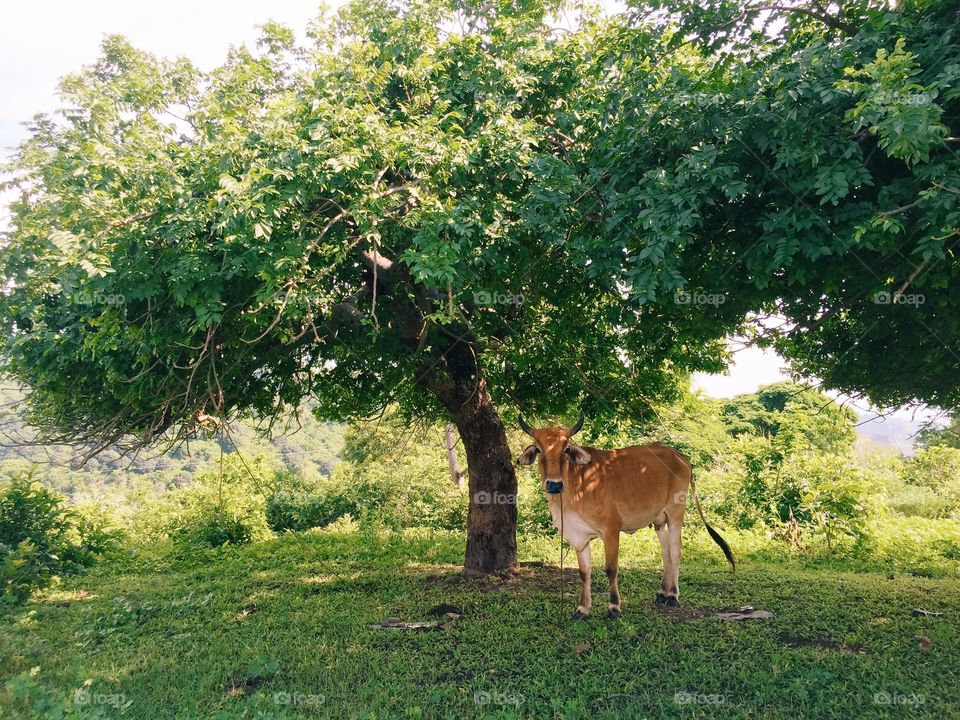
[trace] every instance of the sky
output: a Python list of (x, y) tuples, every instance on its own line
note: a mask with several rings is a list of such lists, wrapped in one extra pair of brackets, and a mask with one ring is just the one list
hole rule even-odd
[[(0, 14), (0, 156), (5, 157), (27, 134), (22, 125), (38, 112), (49, 112), (58, 107), (57, 79), (95, 61), (103, 35), (118, 33), (127, 37), (135, 46), (163, 57), (187, 56), (204, 71), (219, 65), (231, 45), (254, 45), (258, 34), (256, 26), (272, 20), (291, 27), (301, 39), (308, 22), (318, 15), (320, 4), (301, 0), (289, 0), (212, 2), (208, 0), (166, 0), (162, 3), (141, 3), (128, 0), (36, 0), (25, 2), (7, 2)], [(712, 397), (727, 397), (756, 390), (759, 386), (784, 379), (784, 361), (771, 352), (752, 348), (736, 352), (736, 361), (726, 375), (695, 375), (693, 385)], [(921, 422), (908, 411), (900, 411), (887, 420), (861, 426), (860, 432), (892, 438), (884, 444), (897, 444), (902, 450), (910, 447), (908, 436)], [(5, 210), (0, 209), (0, 229), (5, 222)], [(332, 7), (342, 4), (341, 0), (333, 0), (327, 4)], [(859, 403), (856, 407), (863, 412), (867, 408)]]

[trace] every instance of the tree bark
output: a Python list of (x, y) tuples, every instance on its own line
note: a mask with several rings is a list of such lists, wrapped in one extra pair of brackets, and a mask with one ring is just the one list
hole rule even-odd
[(516, 565), (517, 479), (504, 427), (491, 401), (485, 386), (482, 382), (475, 397), (459, 412), (455, 414), (455, 421), (466, 451), (469, 495), (469, 506), (464, 571), (466, 575), (479, 575), (505, 572)]
[[(416, 384), (439, 400), (451, 415), (462, 439), (467, 457), (469, 505), (464, 571), (467, 576), (506, 572), (516, 564), (517, 479), (503, 423), (493, 405), (478, 359), (479, 347), (468, 328), (452, 324), (431, 329), (424, 319), (431, 304), (429, 293), (415, 282), (403, 265), (391, 262), (375, 249), (364, 251), (362, 258), (369, 269), (369, 288), (376, 288), (381, 307), (392, 316), (391, 327), (414, 352), (420, 351), (431, 331), (432, 358), (417, 374)], [(408, 288), (417, 289), (416, 298), (410, 298)]]
[(471, 576), (505, 572), (516, 565), (517, 478), (504, 426), (494, 406), (478, 361), (474, 345), (464, 338), (456, 338), (442, 353), (432, 372), (423, 375), (419, 382), (423, 388), (437, 397), (451, 414), (464, 446), (467, 458), (469, 504), (464, 573)]

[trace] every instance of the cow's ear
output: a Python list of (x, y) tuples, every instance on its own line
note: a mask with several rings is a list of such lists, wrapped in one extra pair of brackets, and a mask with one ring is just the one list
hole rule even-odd
[(582, 447), (575, 445), (568, 445), (567, 452), (573, 463), (579, 465), (586, 465), (591, 463), (592, 459), (589, 453)]
[(536, 444), (532, 444), (523, 451), (523, 453), (518, 457), (517, 462), (520, 465), (531, 465), (538, 454), (539, 450)]

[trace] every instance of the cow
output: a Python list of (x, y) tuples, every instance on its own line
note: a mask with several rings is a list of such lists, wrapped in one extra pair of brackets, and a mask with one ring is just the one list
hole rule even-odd
[(583, 413), (573, 428), (557, 427), (533, 429), (520, 417), (520, 427), (535, 440), (517, 459), (519, 465), (530, 465), (537, 459), (554, 524), (564, 539), (576, 550), (582, 586), (580, 602), (571, 619), (584, 620), (592, 609), (590, 540), (602, 538), (605, 552), (605, 570), (609, 583), (608, 617), (618, 619), (623, 611), (617, 581), (620, 532), (633, 532), (651, 524), (656, 531), (662, 548), (663, 576), (655, 603), (674, 607), (679, 606), (679, 568), (681, 552), (681, 536), (688, 486), (692, 491), (698, 512), (712, 539), (718, 544), (734, 570), (737, 566), (728, 544), (706, 521), (697, 494), (689, 459), (677, 450), (659, 443), (608, 450), (579, 446), (570, 439), (583, 427)]

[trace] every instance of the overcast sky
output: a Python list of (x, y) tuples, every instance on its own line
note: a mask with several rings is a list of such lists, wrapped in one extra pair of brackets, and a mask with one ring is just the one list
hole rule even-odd
[[(159, 4), (112, 0), (7, 0), (0, 16), (0, 152), (4, 156), (26, 136), (22, 124), (38, 112), (58, 108), (57, 79), (95, 61), (104, 34), (123, 33), (135, 46), (165, 57), (186, 56), (205, 71), (221, 63), (230, 45), (254, 44), (258, 34), (256, 26), (270, 19), (289, 26), (302, 38), (307, 22), (318, 14), (319, 3), (300, 0), (210, 2), (206, 0), (167, 0)], [(769, 352), (752, 349), (737, 352), (736, 362), (727, 376), (696, 376), (694, 384), (708, 394), (725, 398), (783, 378), (781, 359)], [(335, 8), (342, 0), (333, 0), (326, 4)], [(0, 226), (6, 214), (0, 209)]]

